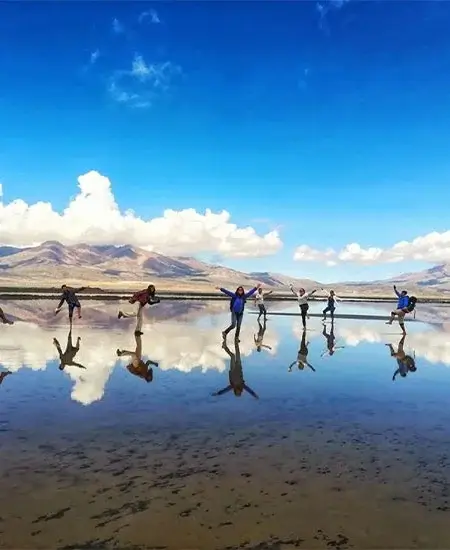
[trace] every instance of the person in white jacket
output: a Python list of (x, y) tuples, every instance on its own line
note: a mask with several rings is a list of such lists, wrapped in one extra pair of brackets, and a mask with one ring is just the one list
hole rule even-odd
[(309, 309), (308, 299), (317, 291), (317, 288), (307, 293), (304, 288), (295, 289), (291, 283), (290, 287), (291, 291), (297, 298), (301, 313), (303, 327), (306, 328), (306, 323), (307, 313)]

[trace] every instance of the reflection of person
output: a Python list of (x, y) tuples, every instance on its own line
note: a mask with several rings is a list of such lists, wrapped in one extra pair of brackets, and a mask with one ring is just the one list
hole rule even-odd
[(2, 308), (0, 306), (0, 320), (3, 324), (7, 324), (11, 325), (15, 322), (7, 318)]
[(121, 310), (118, 313), (118, 318), (137, 318), (135, 333), (142, 335), (143, 309), (147, 304), (154, 305), (160, 303), (160, 299), (155, 296), (156, 292), (156, 288), (152, 283), (146, 289), (136, 292), (129, 300), (129, 304), (136, 304), (136, 308), (134, 312), (125, 312)]
[(81, 320), (81, 305), (77, 296), (76, 295), (77, 292), (80, 292), (86, 288), (84, 287), (76, 288), (68, 287), (66, 284), (61, 285), (62, 293), (60, 301), (55, 311), (55, 315), (59, 313), (65, 301), (68, 306), (69, 320), (72, 325), (73, 313), (74, 309), (77, 309), (78, 317)]
[(13, 374), (9, 371), (4, 371), (0, 372), (0, 385), (2, 384), (4, 380), (8, 375)]
[(86, 367), (74, 361), (74, 359), (78, 352), (80, 348), (80, 344), (81, 338), (78, 336), (76, 344), (77, 345), (73, 346), (72, 337), (72, 329), (70, 329), (68, 335), (67, 343), (65, 351), (63, 353), (59, 341), (55, 338), (53, 339), (53, 343), (56, 348), (59, 355), (60, 362), (59, 369), (63, 371), (66, 366), (74, 366), (79, 368), (86, 369)]
[(395, 351), (392, 344), (386, 344), (387, 347), (389, 347), (391, 357), (395, 358), (397, 362), (398, 367), (393, 376), (392, 380), (394, 381), (398, 374), (403, 378), (407, 376), (408, 372), (415, 372), (417, 369), (415, 363), (415, 359), (409, 355), (406, 354), (404, 350), (404, 345), (406, 337), (405, 333), (400, 340), (397, 347), (397, 351)]
[(216, 289), (231, 298), (230, 302), (231, 322), (230, 326), (221, 333), (224, 340), (230, 331), (236, 328), (235, 337), (238, 342), (241, 328), (246, 300), (256, 292), (261, 286), (261, 284), (259, 284), (246, 293), (241, 285), (235, 290), (237, 291), (233, 292), (221, 287), (216, 287)]
[(301, 313), (303, 327), (306, 328), (306, 323), (307, 315), (309, 308), (308, 300), (311, 296), (317, 292), (317, 288), (307, 293), (304, 288), (295, 289), (291, 283), (290, 288), (291, 292), (297, 297), (298, 302)]
[(263, 322), (263, 324), (261, 324), (259, 317), (259, 315), (257, 320), (259, 328), (258, 333), (254, 336), (254, 340), (257, 352), (261, 352), (262, 348), (270, 350), (273, 349), (269, 346), (263, 344), (264, 336), (267, 327), (266, 326), (266, 317), (264, 317)]
[(257, 399), (259, 399), (258, 395), (250, 388), (246, 384), (244, 378), (240, 350), (238, 341), (235, 339), (235, 351), (233, 354), (228, 347), (226, 341), (224, 341), (222, 347), (230, 357), (229, 380), (229, 385), (223, 389), (212, 394), (214, 396), (219, 396), (229, 392), (231, 390), (233, 390), (235, 396), (240, 397), (244, 390)]
[(287, 371), (292, 372), (293, 365), (297, 364), (299, 370), (303, 370), (307, 365), (312, 371), (316, 372), (315, 371), (314, 367), (308, 362), (307, 357), (309, 352), (308, 347), (309, 342), (306, 341), (306, 329), (303, 330), (302, 338), (296, 361), (292, 362)]
[(326, 340), (327, 349), (322, 353), (322, 357), (326, 355), (332, 356), (335, 352), (340, 349), (344, 349), (345, 346), (336, 346), (335, 341), (336, 339), (334, 333), (334, 321), (332, 320), (330, 331), (330, 333), (327, 333), (325, 324), (323, 327), (323, 331), (322, 333)]
[(141, 378), (147, 382), (152, 382), (153, 378), (153, 370), (150, 365), (158, 367), (158, 363), (151, 360), (143, 361), (142, 356), (142, 340), (141, 335), (138, 331), (134, 333), (136, 345), (135, 351), (122, 350), (118, 349), (116, 352), (118, 357), (128, 356), (131, 357), (131, 363), (126, 366), (127, 370), (132, 374)]

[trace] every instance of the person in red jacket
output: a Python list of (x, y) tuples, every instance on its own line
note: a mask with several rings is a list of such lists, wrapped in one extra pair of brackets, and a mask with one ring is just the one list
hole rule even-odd
[(142, 335), (143, 309), (147, 304), (152, 305), (159, 303), (160, 299), (155, 296), (156, 292), (156, 288), (152, 283), (146, 289), (136, 292), (129, 300), (129, 304), (136, 304), (136, 308), (134, 312), (125, 312), (121, 310), (118, 313), (118, 319), (125, 318), (137, 318), (135, 333), (137, 335)]

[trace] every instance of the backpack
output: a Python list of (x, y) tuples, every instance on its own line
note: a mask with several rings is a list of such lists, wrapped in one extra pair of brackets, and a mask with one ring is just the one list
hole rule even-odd
[(417, 302), (417, 298), (414, 296), (410, 296), (408, 299), (408, 304), (406, 308), (409, 314), (410, 313), (415, 310), (415, 307)]

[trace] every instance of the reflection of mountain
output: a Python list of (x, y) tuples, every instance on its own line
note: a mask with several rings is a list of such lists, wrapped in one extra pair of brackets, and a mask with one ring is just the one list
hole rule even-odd
[[(382, 344), (389, 343), (397, 345), (401, 335), (397, 325), (390, 327), (381, 322), (371, 324), (335, 323), (335, 331), (336, 339), (341, 343), (347, 346), (357, 346), (362, 343), (378, 343)], [(417, 357), (421, 357), (431, 363), (442, 363), (450, 366), (450, 333), (431, 329), (425, 329), (419, 332), (412, 331), (408, 333), (405, 343), (405, 349), (413, 349)], [(294, 324), (294, 333), (300, 339), (302, 334), (297, 324)], [(322, 337), (317, 333), (309, 333), (310, 340)]]
[[(161, 322), (144, 325), (143, 332), (143, 356), (159, 362), (159, 368), (155, 373), (155, 380), (159, 371), (174, 369), (188, 373), (197, 367), (204, 372), (211, 368), (223, 372), (227, 367), (228, 356), (222, 348), (220, 328), (203, 327), (181, 322)], [(73, 338), (81, 337), (81, 346), (76, 360), (86, 366), (86, 370), (81, 370), (75, 367), (66, 367), (64, 371), (73, 380), (72, 399), (86, 405), (99, 400), (103, 397), (105, 386), (113, 370), (118, 363), (125, 364), (126, 358), (118, 360), (116, 356), (116, 349), (133, 349), (133, 321), (122, 321), (120, 330), (114, 327), (102, 328), (91, 328), (83, 326), (74, 326)], [(55, 337), (62, 343), (67, 340), (67, 327), (44, 328), (33, 323), (19, 323), (0, 332), (0, 364), (14, 372), (24, 367), (36, 370), (45, 370), (50, 362), (56, 362), (58, 357), (52, 342)], [(241, 351), (243, 356), (249, 356), (255, 348), (253, 338), (257, 325), (247, 318), (241, 333)], [(265, 342), (273, 348), (268, 352), (275, 355), (278, 341), (275, 333), (270, 329), (266, 333)]]

